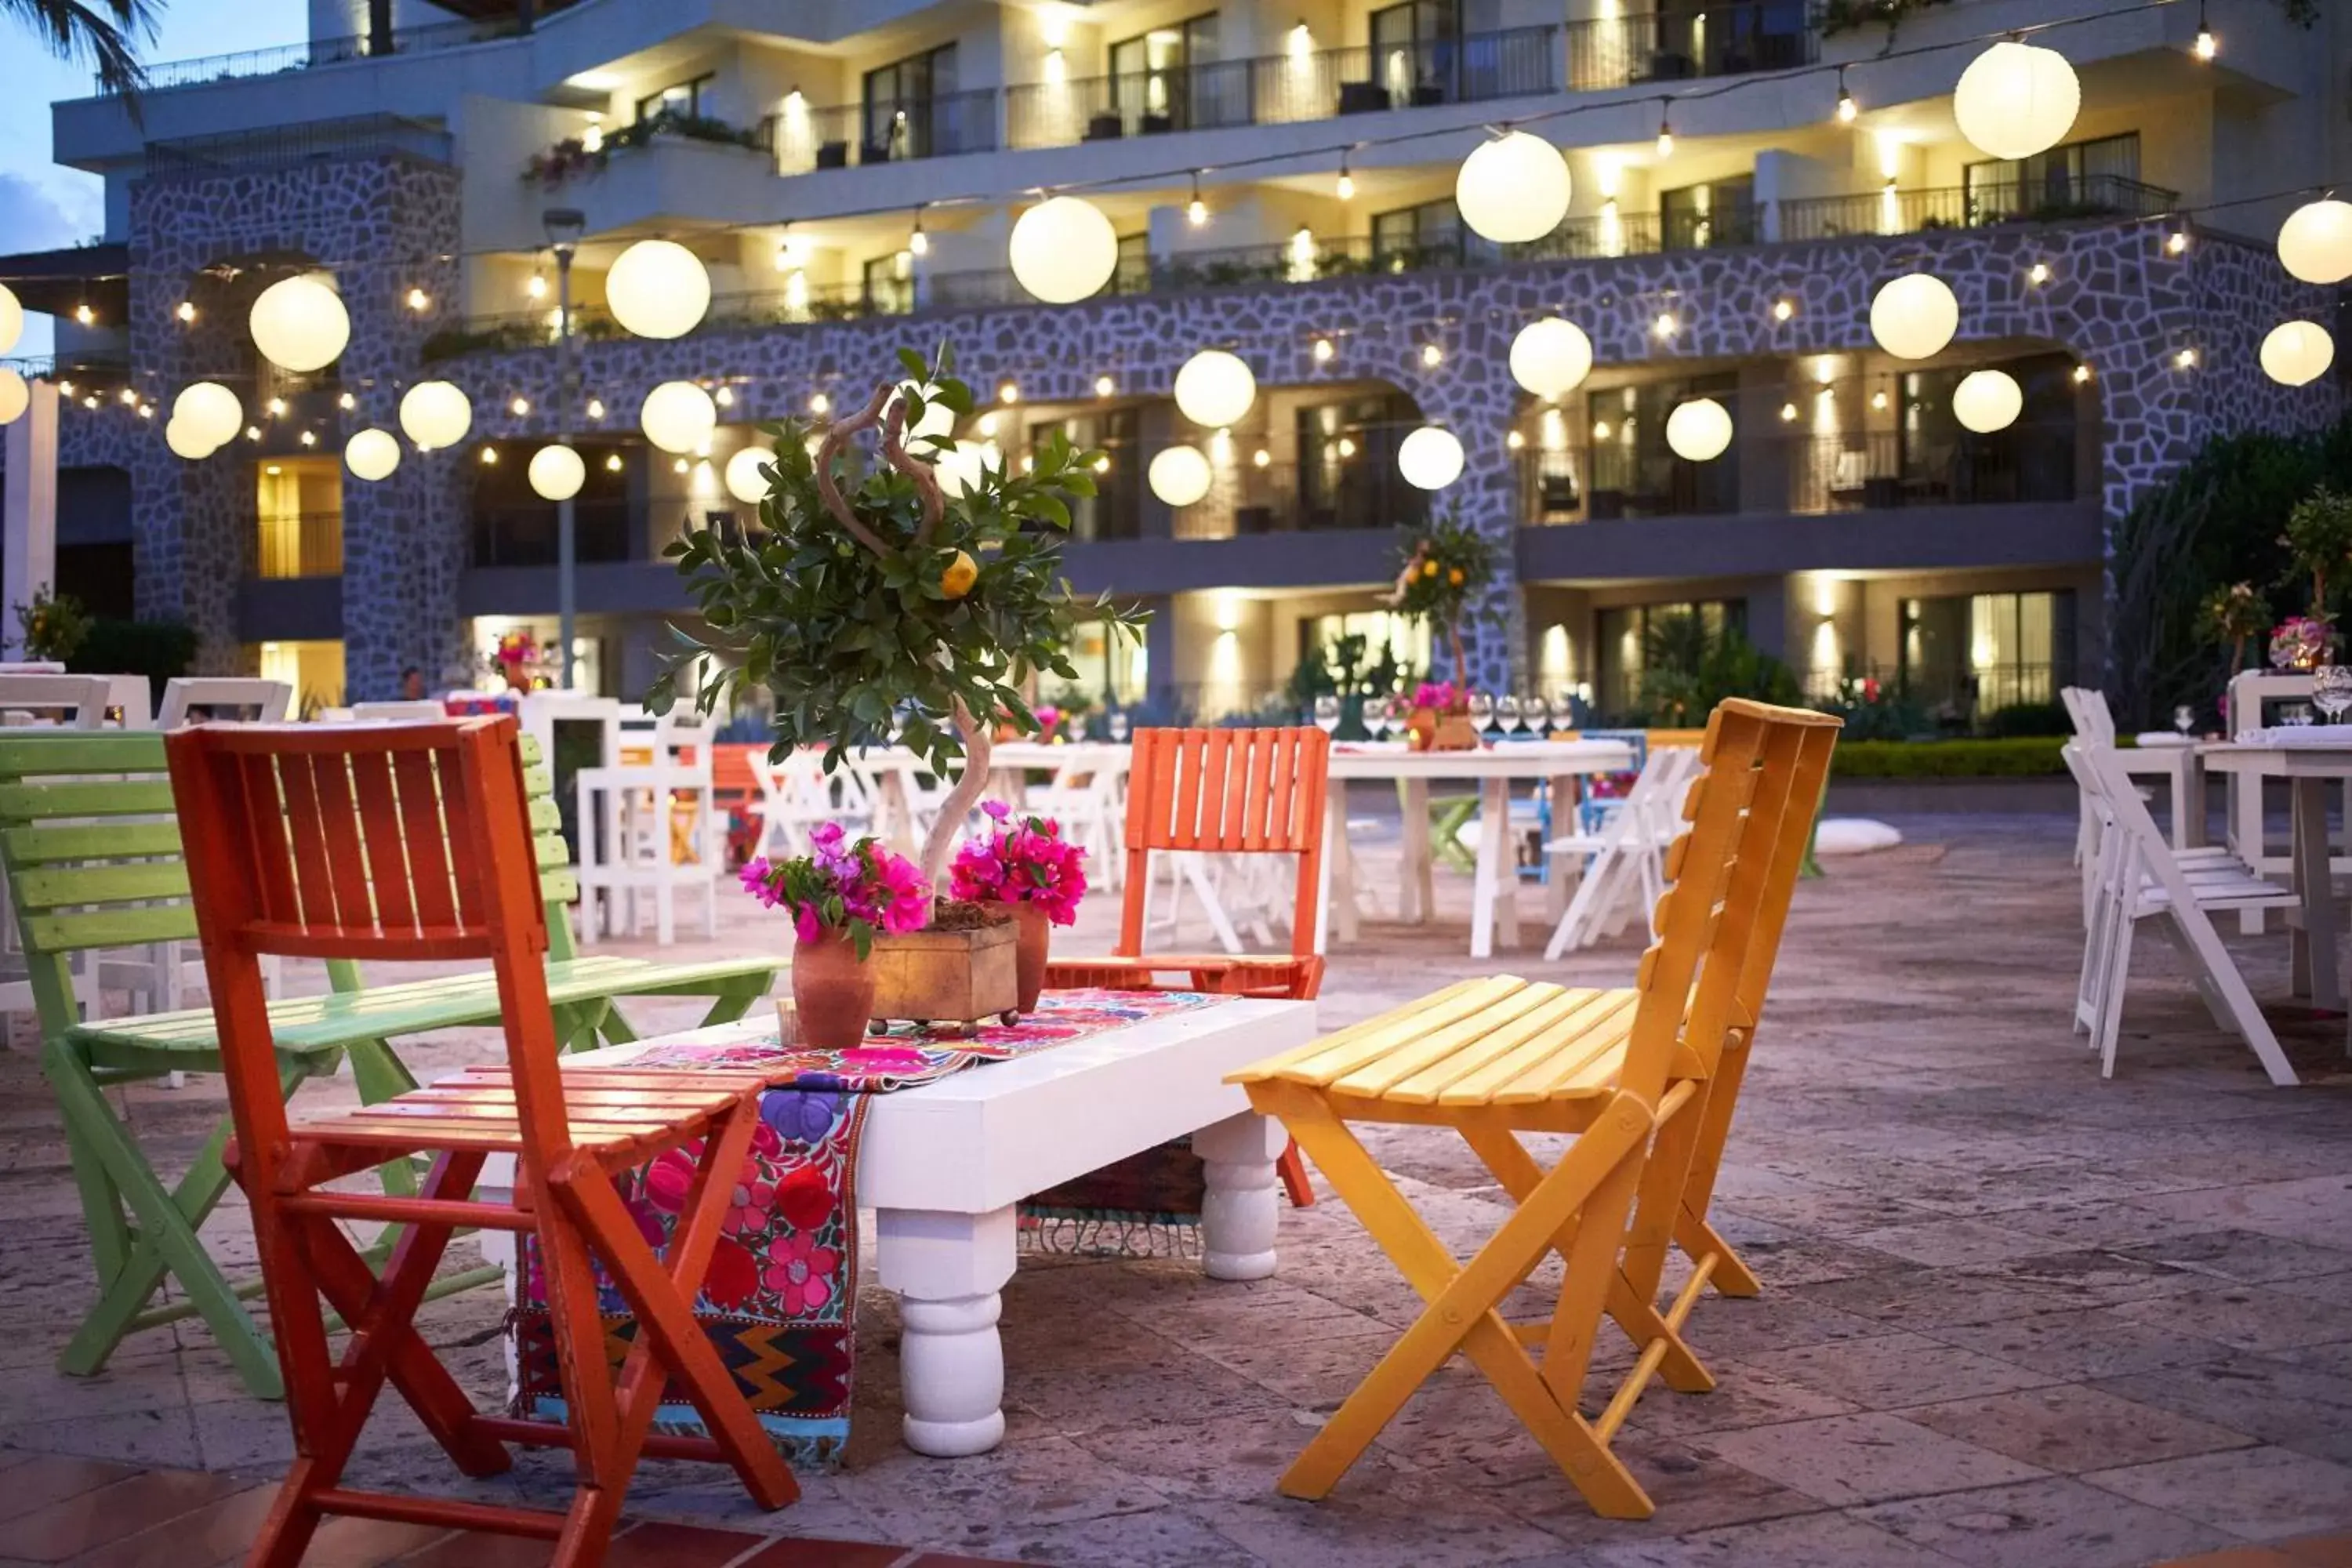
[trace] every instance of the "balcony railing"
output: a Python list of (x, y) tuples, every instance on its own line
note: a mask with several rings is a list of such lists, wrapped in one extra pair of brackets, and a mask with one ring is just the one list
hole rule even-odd
[[(532, 567), (555, 565), (558, 554), (558, 512), (553, 504), (499, 507), (477, 506), (472, 514), (470, 562), (475, 567)], [(630, 536), (643, 525), (643, 510), (625, 500), (584, 500), (574, 502), (576, 559), (582, 563), (604, 563), (628, 561)]]
[[(188, 86), (226, 79), (262, 77), (395, 54), (424, 54), (512, 37), (520, 31), (514, 16), (397, 29), (391, 37), (389, 48), (378, 50), (368, 35), (322, 38), (265, 48), (160, 63), (146, 68), (147, 86), (151, 90)], [(110, 96), (104, 82), (93, 79), (93, 96)]]
[(228, 174), (255, 174), (355, 158), (403, 154), (446, 163), (453, 158), (453, 140), (448, 132), (425, 122), (392, 115), (367, 115), (338, 120), (293, 124), (257, 132), (232, 132), (149, 142), (146, 145), (146, 173), (152, 177), (193, 178)]
[(343, 567), (341, 512), (336, 511), (263, 517), (258, 523), (257, 574), (268, 580), (341, 575)]
[(780, 174), (993, 151), (998, 145), (995, 89), (979, 89), (923, 99), (845, 105), (786, 111), (776, 118), (775, 141)]
[(1392, 45), (1368, 45), (1007, 87), (1007, 142), (1013, 148), (1058, 146), (1187, 130), (1318, 121), (1355, 113), (1611, 88), (1790, 68), (1815, 58), (1817, 37), (1806, 26), (1803, 0), (1762, 0), (1690, 12), (1651, 13)]
[(1234, 465), (1216, 476), (1210, 494), (1198, 503), (1172, 510), (1171, 534), (1180, 540), (1216, 540), (1293, 532), (1380, 530), (1418, 525), (1426, 519), (1429, 494), (1408, 484), (1369, 442), (1349, 459), (1313, 467), (1304, 472), (1296, 464), (1272, 463), (1261, 466), (1237, 451)]
[(2153, 217), (2176, 209), (2179, 193), (2121, 176), (2101, 174), (2027, 184), (2012, 182), (1979, 183), (1964, 188), (1890, 189), (1860, 195), (1784, 200), (1778, 204), (1779, 240), (1802, 241), (1878, 234), (1900, 234), (2017, 222), (2049, 222), (2103, 217)]
[(2072, 501), (2076, 494), (2076, 433), (2071, 421), (2022, 424), (1983, 436), (1960, 431), (1944, 442), (1928, 442), (1891, 431), (1797, 437), (1786, 442), (1790, 510), (1803, 514), (1920, 506)]

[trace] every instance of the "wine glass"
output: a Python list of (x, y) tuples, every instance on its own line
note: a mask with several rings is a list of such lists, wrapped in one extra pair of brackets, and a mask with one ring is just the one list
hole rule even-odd
[(1518, 730), (1521, 720), (1520, 700), (1514, 695), (1507, 692), (1496, 697), (1494, 703), (1494, 713), (1496, 725), (1507, 739)]
[(2336, 722), (2347, 709), (2352, 708), (2352, 668), (2334, 665), (2322, 665), (2313, 671), (2313, 699), (2331, 724)]
[(2176, 707), (2173, 715), (2173, 726), (2185, 738), (2191, 734), (2195, 722), (2195, 710), (2190, 705), (2183, 704)]
[(1538, 740), (1549, 739), (1550, 725), (1550, 705), (1540, 693), (1532, 693), (1521, 700), (1520, 705), (1522, 719), (1530, 736)]
[(1125, 743), (1129, 738), (1129, 720), (1125, 709), (1113, 709), (1108, 715), (1108, 731), (1111, 741), (1115, 743)]
[(1375, 696), (1365, 700), (1362, 710), (1362, 720), (1368, 733), (1375, 742), (1383, 739), (1391, 724), (1391, 700), (1385, 696)]
[(1339, 725), (1341, 714), (1340, 701), (1337, 695), (1327, 693), (1316, 697), (1314, 700), (1314, 723), (1328, 734), (1333, 733)]
[(1491, 695), (1484, 692), (1476, 692), (1469, 695), (1466, 700), (1466, 715), (1482, 734), (1490, 731), (1496, 721), (1495, 701)]

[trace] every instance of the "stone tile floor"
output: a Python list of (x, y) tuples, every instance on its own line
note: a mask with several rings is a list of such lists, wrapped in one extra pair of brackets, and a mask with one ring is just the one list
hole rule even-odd
[[(1416, 1311), (1416, 1300), (1338, 1204), (1285, 1213), (1280, 1274), (1259, 1286), (1211, 1285), (1182, 1261), (1030, 1260), (1005, 1293), (1008, 1441), (992, 1456), (940, 1463), (898, 1447), (894, 1304), (870, 1287), (862, 1301), (857, 1427), (844, 1470), (808, 1477), (799, 1507), (769, 1518), (706, 1468), (648, 1464), (630, 1499), (638, 1520), (1076, 1564), (1528, 1564), (1659, 1568), (1731, 1562), (1809, 1567), (2117, 1568), (2220, 1552), (2214, 1563), (2352, 1563), (2352, 1084), (2342, 1022), (2277, 1010), (2305, 1088), (2271, 1089), (2242, 1047), (2217, 1034), (2162, 943), (2143, 943), (2116, 1079), (2105, 1083), (2065, 1026), (2081, 946), (2069, 818), (1982, 816), (1905, 820), (1912, 842), (1801, 887), (1718, 1198), (1717, 1219), (1768, 1281), (1761, 1299), (1702, 1302), (1688, 1331), (1721, 1384), (1711, 1395), (1647, 1394), (1619, 1442), (1659, 1504), (1649, 1522), (1596, 1520), (1474, 1372), (1458, 1361), (1422, 1393), (1328, 1501), (1305, 1505), (1275, 1495), (1273, 1478)], [(290, 1450), (280, 1411), (246, 1397), (199, 1326), (183, 1324), (134, 1341), (100, 1378), (66, 1380), (49, 1363), (90, 1293), (58, 1126), (20, 1028), (0, 1074), (0, 1448), (223, 1474), (223, 1488), (280, 1473)], [(1527, 952), (1474, 963), (1462, 939), (1465, 883), (1451, 880), (1435, 931), (1374, 923), (1334, 961), (1322, 1016), (1336, 1026), (1465, 974), (1495, 970), (1622, 984), (1637, 951), (1631, 939), (1556, 965)], [(1399, 1128), (1368, 1141), (1450, 1244), (1466, 1253), (1507, 1211), (1481, 1165), (1440, 1133)], [(500, 1392), (499, 1302), (478, 1292), (426, 1309), (427, 1334), (482, 1397)], [(194, 1150), (221, 1106), (214, 1085), (133, 1090), (129, 1111), (166, 1167)], [(412, 1419), (385, 1406), (357, 1472), (367, 1484), (449, 1488), (450, 1477)], [(482, 1493), (553, 1501), (567, 1486), (560, 1460), (538, 1455)], [(2285, 944), (2231, 936), (2259, 996), (2286, 995)], [(405, 1053), (427, 1073), (484, 1055), (483, 1037), (439, 1037)], [(715, 950), (766, 944), (782, 934), (729, 900)], [(1098, 898), (1066, 952), (1107, 938), (1115, 900)], [(239, 1210), (214, 1222), (225, 1255), (250, 1258)], [(632, 1010), (643, 1027), (688, 1024), (691, 1010), (655, 1004)]]

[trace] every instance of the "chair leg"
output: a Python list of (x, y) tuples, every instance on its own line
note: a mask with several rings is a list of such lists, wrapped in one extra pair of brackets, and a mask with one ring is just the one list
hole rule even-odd
[(1297, 1142), (1295, 1139), (1288, 1142), (1276, 1162), (1277, 1173), (1289, 1200), (1294, 1208), (1312, 1207), (1317, 1200)]
[[(59, 1356), (59, 1369), (72, 1375), (95, 1375), (126, 1335), (140, 1326), (148, 1302), (168, 1275), (175, 1278), (254, 1394), (266, 1399), (283, 1398), (284, 1385), (276, 1357), (231, 1284), (201, 1244), (197, 1230), (226, 1192), (229, 1179), (220, 1158), (230, 1131), (225, 1119), (174, 1188), (167, 1192), (122, 1123), (117, 1119), (80, 1053), (57, 1041), (43, 1046), (44, 1072), (58, 1099), (69, 1142), (80, 1143), (139, 1224), (138, 1237), (101, 1289), (101, 1296)], [(291, 1068), (285, 1079), (288, 1094), (307, 1075)], [(119, 1212), (109, 1223), (120, 1228)]]

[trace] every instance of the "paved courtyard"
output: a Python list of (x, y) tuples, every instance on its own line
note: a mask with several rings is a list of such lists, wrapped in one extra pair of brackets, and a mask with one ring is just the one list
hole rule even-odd
[[(859, 1410), (846, 1467), (804, 1477), (805, 1500), (779, 1516), (758, 1515), (726, 1477), (697, 1467), (649, 1464), (630, 1499), (639, 1519), (1070, 1564), (1486, 1565), (2116, 1568), (2352, 1528), (2352, 1088), (2341, 1021), (2277, 1014), (2305, 1088), (2271, 1089), (2242, 1047), (2218, 1035), (2161, 943), (2145, 942), (2115, 1080), (2105, 1083), (2065, 1026), (2081, 946), (2069, 817), (1991, 816), (1906, 820), (1911, 842), (1801, 887), (1718, 1197), (1717, 1220), (1768, 1282), (1760, 1300), (1703, 1301), (1688, 1331), (1720, 1386), (1689, 1397), (1652, 1386), (1618, 1445), (1659, 1504), (1646, 1523), (1596, 1520), (1466, 1363), (1449, 1366), (1324, 1503), (1276, 1497), (1275, 1476), (1416, 1311), (1417, 1301), (1339, 1205), (1284, 1213), (1279, 1275), (1257, 1286), (1209, 1284), (1185, 1261), (1028, 1259), (1005, 1295), (1008, 1439), (994, 1455), (944, 1463), (898, 1447), (893, 1300), (871, 1287), (860, 1305)], [(50, 1362), (91, 1293), (59, 1131), (21, 1026), (0, 1069), (0, 1448), (246, 1477), (280, 1474), (290, 1451), (281, 1410), (247, 1399), (197, 1325), (138, 1339), (98, 1379), (67, 1380)], [(1500, 970), (1593, 984), (1628, 982), (1633, 941), (1555, 966), (1528, 953), (1469, 961), (1456, 878), (1448, 924), (1433, 933), (1377, 923), (1333, 962), (1322, 1018), (1339, 1025), (1465, 974)], [(1457, 1251), (1474, 1247), (1508, 1212), (1482, 1165), (1437, 1131), (1394, 1129), (1371, 1147)], [(485, 1400), (503, 1392), (499, 1301), (478, 1292), (425, 1309), (425, 1331)], [(166, 1164), (193, 1152), (222, 1105), (213, 1082), (132, 1094), (140, 1132)], [(356, 1472), (359, 1484), (449, 1488), (453, 1479), (411, 1419), (384, 1406)], [(569, 1468), (541, 1454), (481, 1493), (560, 1500)], [(2284, 941), (2231, 937), (2258, 996), (2286, 994)], [(727, 898), (721, 950), (782, 942), (785, 930)], [(405, 1054), (425, 1072), (482, 1057), (482, 1037), (441, 1037)], [(1099, 896), (1066, 952), (1100, 944), (1116, 911)], [(234, 1213), (215, 1222), (229, 1256), (250, 1258)], [(644, 1027), (692, 1020), (658, 1004), (631, 1008)]]

